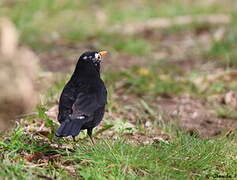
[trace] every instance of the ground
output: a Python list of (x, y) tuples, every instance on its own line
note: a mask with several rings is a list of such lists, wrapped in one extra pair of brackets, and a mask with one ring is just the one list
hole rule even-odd
[[(182, 1), (172, 0), (159, 2), (142, 0), (134, 2), (121, 1), (117, 2), (98, 1), (82, 2), (63, 0), (59, 3), (54, 0), (16, 1), (0, 3), (0, 15), (8, 16), (12, 19), (19, 31), (22, 45), (30, 47), (39, 56), (42, 72), (39, 84), (43, 85), (40, 102), (35, 112), (23, 117), (12, 131), (1, 136), (0, 148), (1, 156), (1, 166), (0, 175), (10, 179), (30, 179), (34, 178), (55, 179), (156, 179), (159, 175), (160, 179), (200, 179), (222, 177), (236, 178), (236, 152), (237, 103), (236, 58), (235, 43), (237, 39), (236, 32), (236, 2), (232, 0), (225, 2), (214, 0), (196, 2), (189, 0)], [(89, 49), (109, 50), (110, 55), (103, 60), (102, 77), (108, 89), (109, 99), (104, 120), (94, 132), (95, 145), (92, 144), (83, 131), (78, 138), (75, 144), (71, 138), (59, 139), (53, 135), (58, 125), (56, 117), (58, 99), (62, 89), (72, 72), (79, 55), (84, 51)], [(148, 21), (152, 19), (160, 21), (160, 17), (165, 24), (172, 22), (172, 18), (180, 18), (180, 24), (172, 24), (165, 27), (159, 24), (155, 27), (149, 25)], [(130, 26), (138, 27), (137, 31), (127, 33)], [(187, 23), (186, 16), (192, 19), (192, 23)], [(207, 17), (212, 16), (211, 21), (206, 21)], [(116, 27), (123, 27), (119, 32)], [(141, 27), (146, 22), (146, 28)], [(201, 20), (195, 21), (198, 16)]]

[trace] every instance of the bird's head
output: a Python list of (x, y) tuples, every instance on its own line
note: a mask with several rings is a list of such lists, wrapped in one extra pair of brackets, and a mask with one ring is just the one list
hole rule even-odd
[(108, 52), (106, 51), (89, 51), (87, 52), (86, 52), (81, 55), (79, 60), (81, 61), (94, 63), (93, 64), (94, 66), (99, 67), (102, 59), (103, 57), (104, 56), (108, 54)]
[[(80, 57), (76, 65), (76, 67), (73, 73), (71, 80), (77, 82), (77, 81), (82, 79), (83, 78), (91, 80), (91, 79), (95, 79), (96, 77), (100, 77), (100, 64), (102, 60), (103, 56), (104, 56), (109, 53), (106, 51), (86, 51), (88, 52), (84, 52)], [(79, 77), (81, 78), (78, 78)]]

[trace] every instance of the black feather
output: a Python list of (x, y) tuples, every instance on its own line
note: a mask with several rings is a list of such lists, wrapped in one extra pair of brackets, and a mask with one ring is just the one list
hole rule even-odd
[(56, 133), (56, 136), (59, 137), (71, 136), (75, 136), (79, 134), (80, 131), (82, 126), (82, 122), (78, 121), (77, 119), (71, 120), (67, 119), (69, 120), (64, 121), (58, 129)]
[[(71, 136), (75, 136), (79, 134), (81, 130), (88, 129), (92, 129), (99, 124), (103, 117), (107, 100), (107, 91), (103, 82), (100, 77), (100, 65), (95, 64), (93, 58), (97, 52), (87, 52), (82, 55), (79, 59), (74, 72), (71, 78), (64, 88), (61, 95), (59, 102), (59, 110), (58, 119), (61, 124), (55, 135), (59, 137)], [(92, 59), (83, 57), (92, 57)], [(83, 116), (86, 118), (78, 118)]]

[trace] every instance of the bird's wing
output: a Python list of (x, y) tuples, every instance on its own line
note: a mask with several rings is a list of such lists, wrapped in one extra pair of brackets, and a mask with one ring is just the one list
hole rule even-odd
[(60, 123), (66, 120), (72, 112), (72, 107), (74, 103), (75, 102), (77, 97), (77, 93), (75, 89), (76, 88), (73, 88), (67, 84), (64, 88), (60, 97), (59, 104), (59, 110), (58, 119)]
[(77, 118), (82, 115), (89, 116), (93, 115), (97, 109), (98, 109), (105, 106), (106, 102), (107, 93), (105, 88), (100, 88), (100, 89), (96, 91), (92, 91), (91, 93), (86, 92), (82, 92), (78, 93), (76, 100), (73, 105), (72, 107), (73, 113), (71, 114), (72, 118)]

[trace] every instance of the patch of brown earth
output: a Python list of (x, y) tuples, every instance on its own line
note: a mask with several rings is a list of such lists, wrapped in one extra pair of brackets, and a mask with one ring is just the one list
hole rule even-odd
[(56, 72), (65, 72), (63, 73), (69, 72), (71, 68), (75, 65), (74, 58), (73, 59), (72, 55), (68, 56), (64, 53), (68, 50), (65, 49), (61, 49), (63, 50), (59, 50), (58, 52), (54, 51), (53, 52), (40, 54), (40, 63), (43, 69), (47, 71)]
[(208, 108), (206, 104), (201, 101), (197, 99), (192, 98), (188, 96), (184, 96), (182, 97), (176, 97), (168, 99), (163, 98), (159, 98), (157, 102), (158, 103), (158, 107), (160, 111), (167, 114), (171, 117), (178, 119), (178, 124), (188, 132), (191, 134), (197, 133), (200, 137), (206, 138), (207, 137), (219, 135), (222, 131), (231, 130), (235, 128), (237, 128), (237, 122), (235, 119), (225, 118), (227, 119), (222, 118), (218, 118), (212, 110)]

